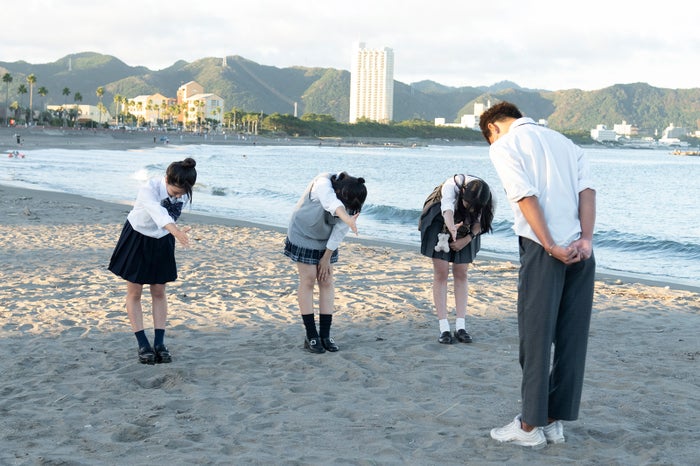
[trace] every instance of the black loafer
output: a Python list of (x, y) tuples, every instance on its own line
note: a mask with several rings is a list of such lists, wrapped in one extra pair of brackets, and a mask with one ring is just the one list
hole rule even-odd
[(335, 352), (339, 351), (339, 348), (332, 337), (328, 337), (326, 338), (321, 338), (322, 345), (325, 350), (331, 352)]
[(465, 329), (460, 329), (456, 331), (455, 332), (454, 336), (457, 341), (464, 343), (471, 343), (472, 339)]
[(165, 345), (156, 345), (154, 349), (155, 351), (155, 363), (171, 363), (172, 359), (171, 355), (169, 351)]
[(453, 343), (453, 339), (451, 333), (448, 331), (444, 331), (440, 336), (438, 340), (439, 343), (444, 344), (451, 344)]
[(138, 356), (140, 364), (147, 364), (151, 365), (155, 364), (156, 356), (152, 348), (150, 346), (146, 347), (140, 347), (138, 351)]
[(324, 347), (322, 346), (321, 339), (317, 337), (318, 338), (307, 339), (309, 338), (305, 337), (304, 344), (305, 349), (312, 353), (324, 353), (325, 351)]

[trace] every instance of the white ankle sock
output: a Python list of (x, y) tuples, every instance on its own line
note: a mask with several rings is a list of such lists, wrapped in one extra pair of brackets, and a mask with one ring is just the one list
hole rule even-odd
[(463, 329), (466, 329), (465, 324), (465, 318), (458, 318), (456, 319), (455, 330)]
[(448, 320), (449, 319), (439, 319), (440, 333), (442, 333), (446, 331), (449, 332), (450, 330), (450, 326)]

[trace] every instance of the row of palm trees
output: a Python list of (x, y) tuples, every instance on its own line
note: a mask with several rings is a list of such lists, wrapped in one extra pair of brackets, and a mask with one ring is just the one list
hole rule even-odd
[[(30, 124), (34, 124), (34, 113), (33, 102), (34, 88), (38, 78), (33, 74), (29, 74), (26, 78), (29, 89), (21, 82), (17, 88), (17, 93), (22, 101), (24, 95), (29, 93), (29, 106), (26, 110), (25, 119), (26, 123)], [(10, 73), (5, 73), (2, 78), (6, 88), (5, 105), (5, 126), (9, 125), (10, 115), (10, 109), (13, 112), (15, 119), (19, 119), (22, 108), (21, 102), (15, 101), (9, 104), (9, 96), (10, 86), (14, 79)], [(44, 98), (50, 93), (44, 85), (37, 89), (37, 94)], [(83, 95), (79, 92), (73, 93), (73, 99), (76, 104), (83, 101)], [(71, 90), (67, 87), (62, 90), (62, 94), (66, 99), (65, 103), (67, 106), (67, 99), (71, 94)], [(70, 111), (66, 112), (62, 112), (64, 119), (64, 125), (66, 116), (70, 116)], [(104, 93), (104, 89), (99, 87), (98, 92)], [(77, 116), (77, 110), (74, 115)]]
[[(203, 113), (205, 105), (204, 101), (185, 103), (165, 103), (159, 104), (149, 100), (145, 106), (145, 110), (157, 112), (157, 124), (173, 126), (173, 121), (180, 115), (188, 113), (195, 116), (192, 129), (199, 132), (205, 124), (214, 125), (218, 123), (217, 119), (204, 117)], [(16, 101), (9, 103), (10, 87), (14, 79), (10, 73), (5, 73), (2, 78), (6, 88), (5, 105), (5, 126), (9, 125), (10, 110), (18, 121), (22, 108), (21, 101), (25, 94), (29, 93), (29, 106), (26, 110), (25, 118), (26, 124), (34, 124), (33, 94), (38, 79), (33, 73), (26, 77), (27, 85), (20, 83), (16, 91), (20, 98), (20, 102)], [(223, 119), (225, 127), (234, 131), (244, 130), (249, 133), (257, 134), (263, 118), (263, 113), (245, 112), (234, 107), (230, 112), (224, 112)], [(135, 117), (132, 112), (142, 112), (144, 108), (143, 102), (135, 102), (120, 94), (116, 94), (113, 99), (116, 111), (115, 117), (118, 124), (135, 123), (140, 126), (145, 123), (143, 116)], [(65, 109), (61, 109), (58, 113), (64, 127), (69, 118), (74, 122), (79, 115), (76, 105), (83, 101), (83, 95), (79, 92), (72, 93), (69, 87), (65, 87), (62, 91)], [(99, 124), (103, 124), (102, 117), (109, 111), (103, 102), (105, 88), (101, 86), (96, 89), (96, 94), (98, 98)], [(37, 93), (44, 99), (49, 92), (45, 85), (37, 88)], [(76, 109), (68, 109), (68, 98), (72, 94)], [(214, 112), (222, 112), (218, 107)]]

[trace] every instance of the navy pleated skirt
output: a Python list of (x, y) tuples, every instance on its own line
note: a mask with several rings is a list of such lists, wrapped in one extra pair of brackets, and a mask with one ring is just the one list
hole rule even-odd
[(177, 280), (177, 269), (175, 259), (175, 238), (170, 234), (158, 239), (147, 236), (135, 231), (127, 219), (124, 225), (119, 239), (111, 257), (108, 269), (115, 274), (130, 282), (140, 284), (163, 284)]
[(443, 232), (444, 224), (444, 219), (440, 210), (440, 205), (439, 203), (432, 207), (426, 217), (422, 219), (421, 228), (421, 254), (428, 257), (440, 259), (452, 263), (460, 264), (473, 262), (480, 248), (480, 235), (473, 238), (471, 242), (459, 251), (450, 250), (449, 252), (437, 251), (434, 249), (438, 241), (438, 234)]

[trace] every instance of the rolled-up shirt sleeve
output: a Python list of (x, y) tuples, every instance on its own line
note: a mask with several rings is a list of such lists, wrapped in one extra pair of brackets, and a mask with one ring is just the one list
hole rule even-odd
[[(319, 200), (324, 210), (335, 216), (336, 210), (340, 207), (344, 208), (343, 204), (337, 197), (333, 188), (329, 177), (324, 176), (317, 178), (311, 190), (311, 195)], [(349, 226), (339, 219), (337, 219), (330, 236), (326, 244), (326, 248), (330, 250), (336, 250), (349, 231)]]
[(527, 197), (535, 196), (539, 196), (539, 192), (525, 172), (520, 159), (512, 157), (508, 150), (491, 145), (490, 157), (505, 189), (508, 200), (512, 203), (516, 203)]

